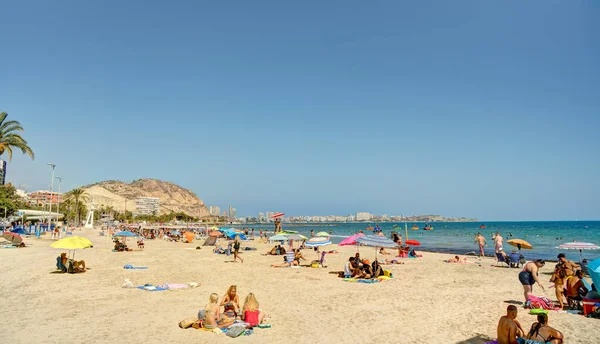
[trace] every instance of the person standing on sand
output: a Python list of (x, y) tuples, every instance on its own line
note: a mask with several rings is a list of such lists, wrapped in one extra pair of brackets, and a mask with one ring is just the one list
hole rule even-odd
[(234, 251), (233, 250), (234, 258), (233, 262), (236, 262), (237, 258), (238, 260), (238, 257), (243, 264), (243, 260), (239, 255), (239, 250), (241, 245), (239, 236), (238, 234), (235, 238), (233, 247)]
[(498, 324), (497, 329), (497, 340), (498, 344), (518, 344), (518, 338), (523, 337), (525, 333), (520, 324), (516, 319), (518, 312), (517, 307), (513, 305), (509, 305), (507, 308), (507, 315), (501, 317)]
[(486, 240), (481, 234), (479, 232), (475, 238), (475, 243), (478, 243), (479, 245), (480, 257), (484, 258), (484, 247), (486, 244)]
[(529, 296), (532, 292), (533, 284), (537, 283), (542, 289), (545, 293), (545, 289), (539, 280), (538, 275), (538, 270), (544, 266), (545, 262), (541, 259), (535, 260), (537, 261), (526, 263), (523, 269), (519, 274), (518, 278), (522, 285), (524, 290), (524, 294), (525, 302), (527, 302)]
[(500, 251), (503, 247), (503, 238), (498, 231), (494, 237), (494, 239), (495, 253), (499, 253)]

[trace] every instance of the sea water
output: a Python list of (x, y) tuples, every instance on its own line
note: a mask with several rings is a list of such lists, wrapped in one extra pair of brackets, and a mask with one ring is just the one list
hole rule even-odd
[[(423, 231), (424, 223), (408, 223), (408, 239), (417, 240), (422, 245), (415, 249), (458, 254), (463, 254), (479, 251), (478, 245), (474, 241), (474, 236), (480, 232), (487, 239), (486, 255), (494, 255), (494, 247), (492, 234), (498, 232), (504, 237), (504, 250), (508, 253), (515, 248), (506, 242), (511, 239), (522, 239), (528, 242), (533, 246), (533, 250), (522, 250), (522, 254), (529, 260), (537, 259), (556, 260), (559, 253), (565, 253), (568, 260), (579, 261), (580, 252), (572, 250), (561, 250), (556, 247), (561, 244), (575, 241), (593, 243), (600, 246), (600, 221), (575, 221), (571, 222), (485, 222), (486, 229), (479, 229), (481, 223), (465, 222), (438, 222), (430, 223), (435, 229), (430, 231)], [(283, 223), (283, 230), (295, 230), (309, 238), (312, 229), (315, 234), (322, 231), (331, 233), (331, 239), (333, 243), (338, 243), (348, 236), (356, 233), (361, 230), (368, 235), (374, 233), (365, 229), (369, 227), (374, 227), (376, 223), (335, 223), (293, 224)], [(404, 223), (386, 223), (378, 223), (386, 237), (390, 237), (393, 230), (397, 231), (406, 240)], [(590, 261), (600, 257), (600, 251), (582, 251), (583, 257)], [(247, 227), (272, 231), (274, 225), (247, 225)], [(420, 230), (411, 230), (413, 224), (418, 226)]]

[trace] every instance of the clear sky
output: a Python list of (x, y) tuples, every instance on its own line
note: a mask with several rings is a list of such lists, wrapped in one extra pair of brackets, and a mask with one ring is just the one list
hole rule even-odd
[(486, 220), (543, 220), (600, 219), (600, 2), (594, 1), (156, 1), (32, 1), (0, 1), (0, 109), (22, 123), (36, 156), (35, 162), (17, 153), (9, 167), (8, 179), (31, 190), (47, 188), (50, 181), (49, 161), (57, 164), (56, 173), (63, 178), (62, 190), (108, 179), (131, 180), (148, 177), (174, 182), (197, 193), (208, 205), (236, 206), (240, 215), (253, 215), (260, 211), (281, 211), (294, 215), (344, 215), (358, 211), (394, 214), (434, 213), (449, 216), (471, 216)]

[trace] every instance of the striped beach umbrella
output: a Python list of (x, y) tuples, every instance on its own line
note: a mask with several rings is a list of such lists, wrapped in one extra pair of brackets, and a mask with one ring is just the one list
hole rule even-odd
[(592, 243), (578, 242), (570, 242), (572, 243), (568, 243), (562, 244), (557, 247), (558, 249), (573, 250), (579, 250), (580, 254), (580, 261), (582, 261), (582, 250), (600, 250), (600, 246), (596, 245)]
[(359, 237), (356, 238), (356, 242), (361, 244), (365, 246), (381, 247), (388, 248), (394, 248), (398, 246), (396, 243), (389, 239), (385, 237), (377, 235), (367, 235)]
[(307, 247), (315, 247), (326, 246), (331, 244), (331, 242), (328, 237), (315, 237), (310, 239), (305, 243), (306, 248)]
[(330, 237), (330, 234), (327, 232), (322, 231), (320, 232), (319, 232), (315, 235), (318, 237)]

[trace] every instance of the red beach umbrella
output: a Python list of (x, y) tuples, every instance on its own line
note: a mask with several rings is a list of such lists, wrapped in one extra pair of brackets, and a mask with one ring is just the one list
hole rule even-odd
[(284, 213), (278, 212), (271, 216), (271, 218), (274, 218), (272, 219), (282, 217), (286, 214)]
[(419, 246), (421, 245), (419, 241), (415, 240), (406, 240), (405, 243), (406, 245), (413, 246)]
[(10, 232), (6, 232), (2, 235), (3, 237), (3, 238), (10, 242), (14, 244), (19, 244), (23, 242), (23, 240), (21, 236), (15, 233)]

